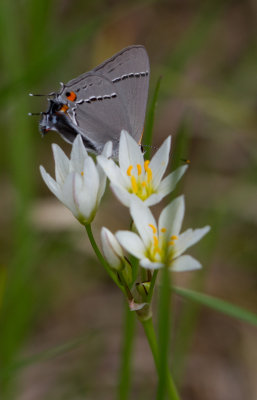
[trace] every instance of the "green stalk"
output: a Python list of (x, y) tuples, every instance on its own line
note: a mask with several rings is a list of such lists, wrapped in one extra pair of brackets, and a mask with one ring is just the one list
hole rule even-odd
[(131, 371), (132, 351), (134, 339), (135, 325), (136, 317), (135, 312), (131, 311), (128, 306), (127, 301), (124, 301), (124, 321), (123, 338), (123, 342), (121, 356), (120, 376), (119, 377), (118, 391), (117, 400), (127, 400), (129, 397), (131, 382)]
[[(149, 344), (153, 357), (157, 372), (160, 380), (161, 370), (161, 366), (159, 360), (160, 359), (159, 355), (159, 351), (153, 324), (152, 318), (150, 318), (146, 320), (141, 320), (142, 325), (143, 327)], [(170, 400), (180, 400), (179, 396), (176, 389), (173, 379), (167, 366), (166, 367), (165, 371), (166, 379), (166, 389)]]
[(166, 372), (168, 368), (169, 341), (170, 335), (170, 304), (171, 300), (170, 281), (169, 271), (167, 267), (164, 267), (161, 272), (161, 286), (159, 302), (159, 316), (158, 327), (159, 353), (160, 364), (159, 367), (159, 379), (157, 393), (157, 400), (162, 400), (165, 398), (167, 382), (167, 374)]
[(151, 303), (152, 298), (154, 289), (157, 276), (158, 272), (158, 270), (155, 270), (152, 277), (150, 287), (147, 298), (147, 302), (150, 303)]
[[(135, 313), (130, 310), (126, 301), (124, 313), (124, 336), (123, 347), (121, 357), (121, 370), (119, 379), (118, 392), (118, 400), (124, 400), (128, 399), (130, 389), (131, 365), (131, 360), (132, 348), (134, 339), (135, 317)], [(95, 241), (91, 227), (91, 224), (86, 224), (85, 226), (90, 242), (99, 261), (102, 264), (109, 275), (113, 280), (120, 288), (123, 292), (127, 298), (131, 300), (132, 296), (130, 290), (125, 281), (122, 274), (122, 270), (119, 274), (121, 284), (117, 277), (111, 269), (100, 251)]]
[(122, 291), (124, 292), (124, 288), (123, 287), (119, 281), (115, 273), (113, 272), (103, 256), (97, 245), (95, 240), (93, 234), (91, 227), (91, 224), (85, 224), (85, 226), (88, 236), (89, 239), (93, 249), (99, 261), (103, 266), (111, 278)]

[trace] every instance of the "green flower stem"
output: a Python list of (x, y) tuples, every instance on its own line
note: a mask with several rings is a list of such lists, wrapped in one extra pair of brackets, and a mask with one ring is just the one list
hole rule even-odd
[(150, 303), (152, 299), (154, 288), (158, 272), (158, 270), (155, 270), (152, 277), (149, 291), (147, 298), (147, 302)]
[[(141, 320), (150, 348), (152, 353), (156, 368), (159, 378), (159, 382), (161, 379), (161, 366), (159, 360), (160, 359), (159, 355), (159, 351), (153, 324), (152, 318), (150, 318), (146, 320)], [(179, 396), (177, 392), (176, 388), (169, 370), (167, 366), (166, 366), (165, 370), (166, 382), (166, 389), (170, 400), (180, 400)]]
[(85, 226), (90, 242), (95, 253), (98, 259), (105, 269), (110, 277), (123, 292), (124, 292), (124, 288), (123, 287), (119, 281), (116, 275), (110, 267), (108, 263), (106, 261), (99, 249), (96, 243), (92, 232), (91, 225), (92, 224), (85, 224)]
[(124, 314), (123, 343), (121, 355), (121, 361), (119, 381), (118, 388), (118, 397), (117, 395), (118, 400), (127, 400), (129, 397), (131, 381), (131, 368), (132, 350), (134, 339), (135, 328), (136, 314), (129, 309), (126, 299), (124, 302)]
[(159, 370), (160, 373), (159, 378), (157, 394), (157, 400), (163, 400), (165, 397), (167, 382), (167, 376), (168, 362), (169, 346), (170, 330), (171, 299), (170, 280), (170, 273), (167, 267), (164, 267), (161, 271), (161, 287), (159, 299), (159, 311), (158, 330), (159, 352), (160, 365)]

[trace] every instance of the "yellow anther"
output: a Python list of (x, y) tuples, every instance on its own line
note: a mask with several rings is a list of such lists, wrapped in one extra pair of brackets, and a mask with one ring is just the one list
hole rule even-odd
[(82, 176), (84, 176), (84, 172), (82, 170), (81, 175)]
[(148, 168), (148, 166), (150, 162), (151, 161), (147, 160), (144, 162), (144, 168), (146, 172)]
[(166, 232), (166, 228), (161, 228), (161, 232), (164, 233)]
[(144, 181), (142, 181), (141, 185), (144, 187), (148, 186), (146, 185), (148, 184)]
[(155, 234), (157, 231), (156, 227), (154, 225), (150, 224), (149, 223), (149, 227), (153, 230), (153, 234)]
[(136, 179), (134, 176), (131, 176), (131, 180), (132, 190), (134, 194), (136, 194), (138, 190), (138, 187)]
[(152, 179), (152, 171), (148, 166), (146, 173), (147, 171), (147, 182), (149, 183)]
[(131, 176), (131, 172), (133, 168), (133, 167), (134, 166), (130, 165), (127, 170), (127, 175), (130, 176)]
[(142, 168), (140, 164), (137, 164), (138, 176), (141, 175), (142, 172)]
[(154, 243), (154, 247), (158, 247), (158, 242), (159, 244), (157, 236), (154, 235), (153, 237)]
[(173, 240), (169, 242), (170, 243), (168, 244), (173, 246), (174, 245), (174, 241)]
[(178, 238), (178, 236), (174, 235), (172, 235), (171, 238), (171, 240), (177, 240)]

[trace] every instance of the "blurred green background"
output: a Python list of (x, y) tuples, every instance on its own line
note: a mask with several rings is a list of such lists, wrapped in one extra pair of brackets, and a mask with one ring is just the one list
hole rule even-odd
[[(211, 225), (213, 230), (192, 252), (204, 265), (203, 271), (174, 275), (178, 284), (211, 294), (256, 312), (256, 227), (257, 219), (256, 120), (257, 4), (254, 0), (208, 1), (186, 0), (182, 1), (50, 0), (0, 0), (1, 73), (0, 78), (1, 129), (0, 164), (1, 168), (0, 297), (0, 400), (17, 399), (21, 400), (114, 399), (119, 371), (123, 302), (122, 295), (95, 260), (84, 231), (65, 208), (53, 196), (43, 184), (39, 171), (40, 163), (53, 172), (52, 142), (58, 143), (69, 153), (70, 147), (52, 131), (42, 140), (38, 131), (38, 117), (27, 117), (28, 112), (44, 111), (47, 106), (46, 98), (28, 98), (28, 92), (47, 93), (58, 89), (60, 80), (65, 82), (90, 69), (124, 47), (133, 44), (143, 44), (148, 49), (151, 65), (150, 99), (158, 78), (162, 76), (154, 130), (154, 145), (158, 146), (171, 133), (173, 138), (173, 166), (181, 164), (181, 158), (190, 159), (190, 168), (176, 193), (185, 193), (187, 206), (184, 228)], [(256, 371), (257, 359), (256, 330), (251, 326), (204, 308), (199, 308), (176, 297), (171, 356), (183, 400), (255, 400), (257, 396)], [(156, 377), (150, 352), (142, 331), (138, 325), (133, 358), (132, 399), (154, 399)], [(101, 225), (114, 230), (127, 228), (129, 218), (123, 207), (108, 192), (92, 227), (98, 239)]]

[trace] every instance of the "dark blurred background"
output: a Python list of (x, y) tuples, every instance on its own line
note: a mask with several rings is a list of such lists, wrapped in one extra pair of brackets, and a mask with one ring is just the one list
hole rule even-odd
[[(46, 98), (28, 98), (28, 92), (47, 93), (59, 89), (59, 81), (65, 82), (92, 68), (124, 47), (133, 44), (143, 44), (148, 49), (151, 65), (151, 84), (149, 96), (151, 100), (158, 77), (162, 76), (154, 130), (154, 145), (158, 146), (171, 133), (173, 138), (173, 166), (181, 164), (181, 158), (190, 159), (190, 167), (176, 193), (185, 193), (187, 207), (184, 228), (211, 225), (213, 230), (191, 253), (203, 263), (203, 271), (174, 275), (179, 285), (214, 295), (252, 311), (256, 311), (256, 226), (257, 220), (256, 161), (256, 120), (257, 4), (254, 0), (208, 1), (186, 0), (182, 1), (50, 0), (0, 0), (1, 73), (0, 78), (1, 135), (0, 260), (0, 352), (1, 399), (38, 400), (115, 399), (119, 367), (123, 303), (122, 295), (96, 261), (84, 231), (68, 211), (46, 188), (39, 173), (40, 163), (53, 173), (52, 142), (60, 144), (69, 155), (70, 147), (52, 131), (42, 140), (38, 131), (38, 117), (27, 117), (28, 112), (44, 111), (47, 105)], [(204, 308), (199, 308), (176, 297), (171, 355), (176, 377), (184, 400), (255, 400), (257, 396), (256, 366), (257, 359), (256, 330), (251, 326)], [(133, 360), (132, 399), (154, 399), (156, 376), (150, 352), (142, 331), (138, 325)], [(105, 197), (92, 227), (97, 238), (102, 225), (112, 230), (125, 229), (130, 218), (109, 191)]]

